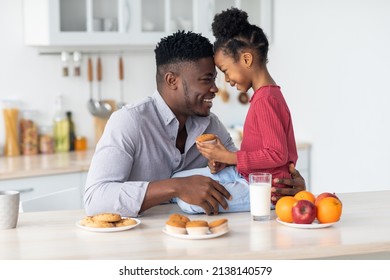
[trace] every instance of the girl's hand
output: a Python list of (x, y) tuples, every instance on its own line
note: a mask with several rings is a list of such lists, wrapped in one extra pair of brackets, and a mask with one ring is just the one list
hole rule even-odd
[(219, 138), (217, 138), (216, 144), (201, 143), (199, 142), (196, 143), (198, 149), (200, 153), (210, 161), (218, 162), (227, 164), (232, 165), (236, 164), (236, 157), (235, 153), (228, 150), (226, 148), (221, 142)]

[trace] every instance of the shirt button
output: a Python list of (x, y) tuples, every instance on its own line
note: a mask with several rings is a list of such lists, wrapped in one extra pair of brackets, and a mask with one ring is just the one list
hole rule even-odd
[(176, 158), (175, 162), (179, 162), (181, 160), (177, 159)]
[(175, 139), (174, 135), (173, 137), (172, 135), (171, 140), (174, 141)]

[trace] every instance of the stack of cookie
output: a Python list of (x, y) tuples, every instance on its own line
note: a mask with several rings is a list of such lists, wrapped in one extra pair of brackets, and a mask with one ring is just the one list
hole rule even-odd
[(88, 216), (82, 219), (80, 223), (83, 226), (97, 228), (105, 228), (120, 227), (134, 225), (137, 223), (134, 219), (128, 218), (122, 218), (121, 215), (113, 213), (102, 213), (92, 216)]
[(191, 220), (186, 216), (177, 213), (173, 213), (166, 222), (166, 231), (172, 233), (178, 234), (201, 235), (209, 234), (210, 232), (214, 234), (215, 233), (224, 232), (228, 231), (228, 219), (220, 219), (213, 221), (209, 223), (204, 220)]

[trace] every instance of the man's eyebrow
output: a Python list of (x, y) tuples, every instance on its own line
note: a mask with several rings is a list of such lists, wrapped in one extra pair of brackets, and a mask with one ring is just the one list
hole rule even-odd
[(206, 73), (200, 76), (204, 77), (210, 77), (215, 78), (217, 76), (217, 72), (208, 72), (210, 73)]

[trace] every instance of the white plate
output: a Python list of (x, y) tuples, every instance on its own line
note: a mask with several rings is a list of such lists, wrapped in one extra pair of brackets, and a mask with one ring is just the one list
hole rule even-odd
[(317, 221), (315, 221), (311, 224), (300, 224), (284, 222), (277, 218), (276, 221), (284, 225), (295, 228), (306, 229), (316, 229), (329, 227), (336, 223), (337, 222), (329, 223), (324, 223), (322, 224)]
[(96, 228), (83, 226), (79, 223), (81, 223), (81, 220), (77, 222), (76, 221), (76, 226), (83, 229), (90, 231), (97, 232), (116, 232), (128, 230), (137, 226), (142, 222), (140, 220), (135, 218), (130, 218), (136, 221), (137, 223), (133, 225), (119, 227), (103, 228)]
[(162, 230), (164, 233), (170, 236), (181, 239), (197, 240), (198, 239), (209, 239), (218, 237), (223, 235), (229, 232), (229, 230), (217, 233), (208, 233), (204, 235), (197, 235), (181, 234), (171, 233), (167, 231), (165, 227)]

